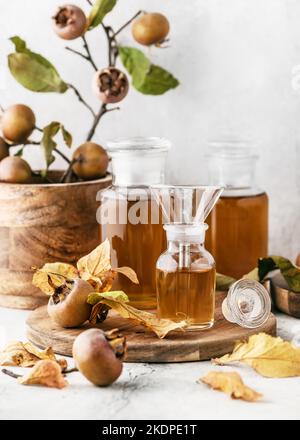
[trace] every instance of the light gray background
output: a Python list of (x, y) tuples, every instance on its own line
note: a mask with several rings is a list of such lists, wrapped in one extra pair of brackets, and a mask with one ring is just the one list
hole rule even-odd
[[(106, 115), (97, 131), (96, 140), (105, 145), (106, 140), (115, 136), (150, 135), (167, 136), (174, 144), (168, 163), (168, 173), (173, 182), (198, 183), (206, 180), (206, 163), (202, 156), (209, 140), (229, 135), (253, 140), (262, 155), (257, 175), (260, 184), (269, 193), (271, 202), (270, 217), (271, 252), (294, 258), (300, 249), (300, 170), (299, 166), (300, 88), (300, 31), (300, 0), (119, 0), (119, 4), (105, 22), (118, 27), (139, 9), (164, 12), (169, 18), (172, 26), (170, 50), (152, 49), (150, 53), (153, 62), (161, 64), (173, 72), (182, 81), (179, 88), (161, 97), (146, 97), (133, 90), (122, 104), (122, 111)], [(76, 100), (70, 90), (64, 95), (40, 95), (32, 93), (20, 87), (6, 71), (6, 54), (10, 52), (11, 46), (7, 39), (16, 34), (22, 36), (33, 50), (46, 55), (56, 66), (64, 80), (76, 84), (96, 109), (99, 104), (91, 92), (90, 81), (93, 72), (88, 64), (64, 50), (64, 41), (57, 38), (51, 28), (50, 18), (56, 6), (63, 2), (55, 0), (0, 0), (0, 102), (4, 107), (17, 102), (30, 104), (36, 113), (39, 125), (43, 126), (52, 120), (60, 120), (73, 133), (76, 146), (82, 141), (91, 123), (89, 114)], [(98, 66), (105, 66), (107, 49), (101, 28), (88, 35)], [(35, 167), (42, 165), (42, 157), (38, 147), (32, 147), (27, 153)], [(125, 31), (120, 41), (124, 44), (133, 44), (130, 33)], [(88, 11), (89, 7), (86, 0), (71, 0)], [(70, 42), (73, 48), (80, 49), (81, 41)]]

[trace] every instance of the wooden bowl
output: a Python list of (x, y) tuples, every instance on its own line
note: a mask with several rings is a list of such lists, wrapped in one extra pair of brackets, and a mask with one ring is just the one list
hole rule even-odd
[[(47, 297), (32, 285), (32, 266), (40, 267), (46, 263), (60, 261), (75, 264), (78, 259), (92, 250), (99, 244), (99, 226), (96, 219), (96, 212), (99, 204), (96, 200), (97, 192), (111, 184), (111, 175), (99, 180), (61, 184), (38, 183), (34, 184), (18, 184), (0, 183), (0, 306), (25, 309), (33, 309), (47, 302)], [(53, 171), (49, 177), (54, 180), (63, 172)]]
[(274, 304), (278, 310), (282, 311), (282, 312), (297, 318), (300, 318), (300, 293), (296, 293), (290, 290), (286, 282), (278, 270), (272, 275), (271, 280), (271, 293)]

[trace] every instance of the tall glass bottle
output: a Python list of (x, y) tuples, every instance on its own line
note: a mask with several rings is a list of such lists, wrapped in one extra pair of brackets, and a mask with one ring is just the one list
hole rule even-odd
[(264, 190), (257, 187), (255, 183), (255, 167), (258, 157), (249, 146), (241, 142), (216, 142), (210, 145), (209, 159), (210, 184), (224, 186), (225, 190), (207, 221), (210, 227), (207, 234), (207, 249), (213, 254), (216, 261), (217, 272), (232, 276), (238, 279), (256, 267), (258, 258), (267, 256), (268, 252), (268, 197)]
[(129, 266), (136, 271), (139, 281), (139, 285), (135, 285), (120, 273), (113, 286), (114, 290), (123, 290), (128, 294), (131, 304), (141, 309), (147, 309), (156, 308), (156, 292), (155, 273), (156, 261), (166, 245), (166, 240), (161, 218), (159, 217), (157, 207), (151, 196), (150, 185), (160, 184), (164, 182), (164, 174), (166, 157), (171, 144), (167, 139), (154, 138), (138, 138), (118, 140), (108, 143), (108, 151), (112, 160), (113, 186), (100, 192), (101, 210), (101, 219), (99, 217), (101, 241), (109, 238), (112, 249), (112, 263), (113, 267)]

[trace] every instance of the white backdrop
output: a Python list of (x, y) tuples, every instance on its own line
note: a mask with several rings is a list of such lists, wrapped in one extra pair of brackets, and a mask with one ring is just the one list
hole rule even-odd
[[(182, 86), (160, 97), (146, 97), (131, 89), (128, 97), (122, 104), (122, 111), (105, 115), (94, 139), (105, 145), (107, 139), (117, 136), (146, 135), (166, 136), (173, 141), (174, 146), (169, 158), (168, 173), (172, 182), (198, 183), (206, 180), (206, 164), (202, 156), (209, 139), (216, 139), (230, 133), (238, 137), (252, 139), (260, 151), (261, 159), (258, 171), (258, 180), (271, 196), (270, 225), (271, 252), (294, 258), (300, 249), (300, 83), (297, 68), (300, 63), (300, 1), (295, 0), (119, 0), (118, 5), (106, 21), (116, 28), (128, 19), (139, 9), (164, 12), (171, 21), (171, 48), (167, 50), (151, 49), (151, 57), (153, 61), (166, 67), (180, 79)], [(55, 64), (64, 80), (75, 84), (95, 107), (99, 105), (90, 88), (91, 67), (81, 59), (64, 50), (64, 41), (57, 38), (51, 28), (50, 18), (57, 6), (64, 2), (56, 0), (0, 0), (0, 101), (3, 107), (17, 102), (29, 104), (35, 110), (39, 127), (53, 120), (62, 121), (75, 137), (74, 147), (82, 141), (91, 123), (89, 114), (76, 100), (71, 91), (64, 95), (34, 94), (19, 86), (9, 74), (6, 67), (6, 56), (11, 50), (10, 36), (19, 35), (25, 39), (31, 49), (45, 55)], [(106, 42), (99, 28), (88, 35), (97, 64), (104, 67), (106, 62)], [(27, 153), (35, 167), (41, 165), (42, 157), (38, 147), (32, 147)], [(121, 36), (121, 43), (133, 44), (129, 31)], [(89, 7), (86, 0), (71, 0), (88, 11)], [(72, 47), (80, 49), (81, 41), (71, 42)]]

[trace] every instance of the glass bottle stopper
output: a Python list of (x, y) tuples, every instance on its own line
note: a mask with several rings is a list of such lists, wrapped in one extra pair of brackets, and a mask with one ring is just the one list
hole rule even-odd
[(268, 292), (263, 285), (256, 281), (245, 279), (241, 279), (234, 283), (230, 288), (227, 296), (223, 302), (222, 307), (222, 312), (225, 319), (230, 322), (237, 324), (242, 327), (249, 328), (256, 328), (262, 326), (269, 318), (271, 311), (271, 300)]

